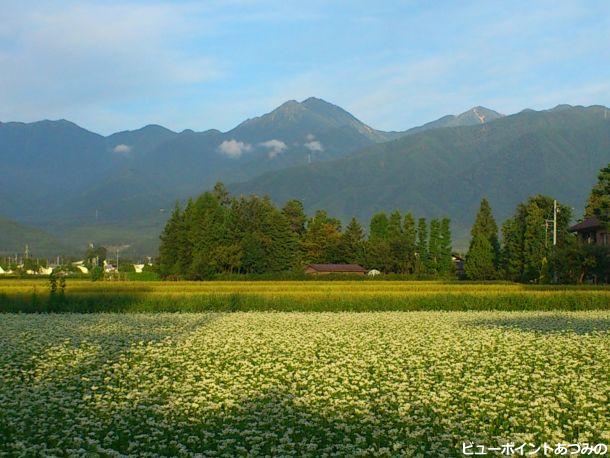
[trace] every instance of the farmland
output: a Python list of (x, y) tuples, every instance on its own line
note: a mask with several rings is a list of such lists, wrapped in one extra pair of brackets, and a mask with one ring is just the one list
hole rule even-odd
[(97, 282), (68, 280), (64, 294), (50, 295), (45, 280), (0, 280), (0, 339), (0, 456), (320, 456), (460, 456), (463, 442), (495, 447), (508, 443), (609, 443), (608, 381), (610, 377), (610, 289), (590, 286), (540, 286), (505, 283), (362, 281), (138, 282)]
[(373, 281), (366, 279), (358, 281), (240, 281), (188, 282), (97, 282), (68, 280), (65, 296), (50, 302), (48, 282), (38, 280), (0, 280), (0, 312), (28, 312), (51, 311), (84, 312), (157, 312), (244, 311), (389, 311), (434, 310), (571, 310), (610, 309), (610, 287), (527, 285), (512, 283), (484, 283), (425, 281)]
[(531, 443), (575, 441), (597, 443), (610, 440), (607, 382), (610, 378), (610, 315), (605, 311), (569, 312), (468, 312), (277, 313), (87, 314), (5, 314), (0, 322), (0, 455), (145, 456), (201, 456), (276, 455), (326, 456), (366, 455), (459, 456), (462, 440), (492, 446), (509, 441)]

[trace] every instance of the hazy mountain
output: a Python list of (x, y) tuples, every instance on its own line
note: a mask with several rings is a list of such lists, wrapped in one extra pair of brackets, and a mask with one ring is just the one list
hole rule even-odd
[(412, 134), (422, 132), (426, 130), (447, 127), (455, 127), (477, 125), (481, 124), (503, 117), (504, 115), (484, 107), (478, 106), (458, 115), (447, 115), (418, 127), (414, 127), (402, 133), (405, 134)]
[(136, 130), (119, 132), (106, 137), (106, 143), (108, 150), (118, 154), (128, 155), (126, 156), (142, 155), (153, 149), (163, 143), (177, 136), (178, 134), (164, 127), (157, 125), (149, 125)]
[(340, 107), (316, 98), (310, 98), (302, 102), (288, 101), (269, 113), (246, 121), (226, 133), (215, 130), (200, 132), (188, 130), (178, 133), (157, 125), (149, 125), (137, 130), (119, 132), (106, 137), (90, 132), (66, 120), (0, 124), (0, 161), (4, 165), (0, 183), (0, 195), (0, 212), (16, 219), (50, 229), (66, 240), (84, 237), (82, 227), (114, 226), (128, 233), (142, 221), (154, 221), (153, 227), (158, 226), (162, 209), (170, 208), (176, 200), (200, 193), (214, 184), (217, 180), (238, 181), (246, 180), (264, 172), (341, 157), (367, 146), (396, 137), (399, 133), (386, 133), (371, 128)]
[(67, 253), (68, 249), (61, 245), (56, 238), (41, 230), (36, 228), (28, 227), (10, 220), (0, 217), (0, 256), (13, 256), (17, 254), (23, 254), (26, 245), (28, 245), (30, 253), (34, 256), (44, 257)]
[(355, 214), (365, 221), (375, 210), (409, 209), (426, 217), (450, 214), (463, 241), (480, 196), (488, 195), (502, 219), (522, 197), (538, 192), (549, 192), (580, 208), (599, 167), (609, 160), (605, 137), (608, 120), (599, 116), (604, 108), (560, 106), (542, 113), (529, 110), (507, 117), (483, 107), (475, 107), (459, 115), (451, 115), (403, 132), (382, 132), (368, 126), (343, 109), (320, 99), (310, 98), (300, 102), (290, 100), (269, 113), (247, 120), (226, 133), (216, 130), (174, 132), (156, 124), (103, 137), (64, 120), (29, 123), (0, 123), (0, 214), (55, 234), (63, 242), (80, 248), (89, 242), (127, 244), (149, 253), (155, 249), (157, 237), (168, 212), (176, 200), (182, 200), (208, 189), (218, 180), (238, 184), (231, 187), (237, 192), (269, 193), (277, 202), (300, 197), (308, 209), (325, 208), (345, 219)]
[(309, 211), (322, 208), (345, 220), (354, 215), (366, 222), (376, 211), (399, 209), (430, 218), (448, 215), (454, 220), (454, 228), (460, 246), (465, 247), (468, 232), (481, 197), (488, 197), (499, 221), (507, 217), (518, 203), (530, 195), (541, 193), (552, 195), (580, 210), (600, 168), (610, 161), (610, 120), (604, 107), (568, 107), (539, 112), (529, 111), (496, 119), (492, 122), (469, 126), (430, 129), (388, 142), (371, 146), (344, 158), (264, 174), (248, 182), (231, 186), (232, 192), (268, 194), (279, 204), (293, 197), (302, 200)]

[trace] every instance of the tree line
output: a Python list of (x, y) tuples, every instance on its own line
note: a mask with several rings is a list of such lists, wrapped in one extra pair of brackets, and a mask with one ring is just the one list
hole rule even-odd
[[(280, 210), (267, 197), (249, 196), (231, 197), (223, 185), (219, 182), (214, 189), (188, 201), (184, 209), (177, 204), (161, 235), (158, 269), (163, 278), (205, 279), (220, 274), (255, 274), (289, 272), (302, 272), (303, 266), (310, 263), (354, 263), (386, 273), (406, 274), (421, 278), (447, 277), (455, 273), (452, 251), (450, 220), (446, 218), (428, 220), (395, 211), (389, 214), (381, 212), (372, 216), (367, 233), (355, 217), (343, 228), (339, 220), (319, 209), (311, 218), (305, 214), (302, 203), (291, 199)], [(573, 217), (571, 207), (557, 203), (556, 244), (553, 239), (553, 216), (555, 201), (551, 196), (536, 195), (519, 204), (512, 215), (499, 228), (487, 199), (482, 200), (471, 233), (471, 240), (461, 273), (470, 280), (503, 280), (533, 283), (577, 283), (590, 279), (607, 282), (610, 275), (610, 253), (607, 246), (586, 244), (568, 230)], [(610, 165), (602, 169), (586, 204), (585, 217), (594, 217), (608, 227), (610, 210)]]
[(281, 209), (276, 207), (268, 197), (249, 196), (231, 197), (223, 185), (219, 182), (214, 189), (188, 201), (185, 207), (176, 206), (161, 235), (158, 264), (159, 272), (163, 278), (207, 279), (219, 274), (256, 274), (286, 272), (302, 272), (303, 266), (312, 263), (354, 263), (386, 273), (395, 273), (430, 277), (450, 275), (453, 271), (450, 220), (446, 218), (428, 221), (424, 218), (415, 219), (411, 213), (403, 215), (398, 211), (388, 214), (381, 212), (371, 218), (368, 236), (357, 219), (353, 217), (344, 230), (340, 221), (321, 209), (308, 218), (300, 201), (291, 199)]
[[(610, 277), (610, 252), (608, 246), (584, 243), (578, 236), (569, 232), (572, 210), (568, 205), (557, 204), (557, 213), (556, 244), (553, 243), (553, 225), (554, 199), (547, 196), (537, 195), (518, 205), (514, 214), (502, 224), (502, 243), (500, 244), (497, 226), (488, 201), (483, 199), (471, 232), (471, 240), (464, 267), (466, 277), (473, 280), (485, 280), (502, 279), (511, 281), (545, 283), (553, 282), (564, 283), (581, 283), (587, 279), (606, 282)], [(608, 228), (610, 211), (610, 164), (599, 172), (598, 181), (591, 191), (585, 210), (585, 218), (595, 218)]]

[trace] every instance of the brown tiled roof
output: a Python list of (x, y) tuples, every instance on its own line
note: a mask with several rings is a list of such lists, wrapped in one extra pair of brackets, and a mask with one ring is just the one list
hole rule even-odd
[(598, 228), (602, 228), (604, 226), (595, 218), (587, 218), (581, 222), (574, 225), (569, 228), (569, 232), (575, 232), (593, 230)]
[(366, 272), (366, 269), (359, 265), (355, 264), (310, 264), (306, 267), (309, 267), (319, 272)]

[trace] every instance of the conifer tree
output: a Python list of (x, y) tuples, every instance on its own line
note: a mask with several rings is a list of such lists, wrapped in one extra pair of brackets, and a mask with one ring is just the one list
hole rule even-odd
[(389, 220), (385, 212), (381, 212), (372, 216), (370, 223), (370, 227), (369, 238), (372, 240), (387, 240)]
[(471, 231), (471, 241), (464, 266), (465, 272), (468, 277), (473, 280), (489, 280), (497, 277), (497, 269), (499, 257), (498, 229), (488, 201), (484, 198), (481, 202), (475, 221)]
[(523, 273), (523, 235), (517, 216), (505, 220), (502, 226), (503, 242), (501, 254), (501, 261), (502, 271), (505, 279), (513, 281), (520, 281)]
[(419, 218), (418, 222), (417, 239), (417, 243), (416, 247), (417, 253), (417, 261), (416, 272), (420, 274), (426, 273), (426, 268), (428, 264), (428, 232), (426, 220), (425, 218)]
[(436, 219), (432, 219), (430, 223), (430, 232), (428, 244), (428, 262), (427, 269), (428, 273), (434, 274), (438, 274), (440, 255), (440, 222)]
[(282, 210), (282, 212), (285, 216), (289, 222), (290, 227), (293, 232), (300, 238), (305, 234), (305, 226), (307, 221), (307, 217), (305, 214), (303, 204), (298, 200), (294, 199), (286, 202)]
[(450, 218), (443, 218), (440, 223), (440, 238), (438, 270), (440, 274), (446, 275), (453, 272), (452, 249), (452, 242), (450, 224)]
[(528, 206), (525, 218), (525, 230), (523, 240), (524, 269), (523, 274), (523, 280), (528, 282), (533, 281), (538, 281), (541, 276), (542, 270), (547, 260), (548, 248), (548, 240), (545, 231), (545, 219), (542, 211), (534, 201)]
[(305, 262), (312, 263), (334, 263), (339, 261), (341, 256), (340, 241), (341, 243), (341, 224), (337, 219), (329, 217), (325, 211), (318, 210), (312, 218), (308, 221), (306, 234), (303, 239), (303, 246)]
[(180, 275), (180, 263), (179, 256), (182, 250), (181, 245), (183, 241), (184, 224), (183, 217), (179, 204), (177, 203), (160, 236), (161, 241), (159, 248), (159, 271), (162, 278)]
[(395, 273), (405, 273), (407, 268), (407, 247), (403, 229), (402, 218), (400, 213), (397, 209), (389, 216), (387, 235), (387, 240), (389, 247), (389, 261), (388, 270)]
[(357, 219), (353, 217), (341, 237), (341, 243), (342, 261), (349, 263), (362, 263), (364, 254), (364, 231)]
[(414, 273), (416, 268), (416, 253), (417, 233), (414, 218), (410, 212), (404, 216), (403, 234), (406, 254), (405, 265), (405, 273)]
[(607, 166), (601, 169), (598, 175), (598, 181), (592, 190), (588, 199), (585, 211), (585, 217), (594, 217), (606, 224), (610, 224), (610, 163)]

